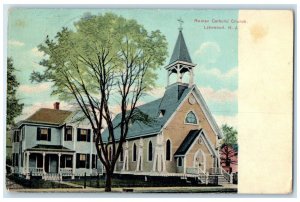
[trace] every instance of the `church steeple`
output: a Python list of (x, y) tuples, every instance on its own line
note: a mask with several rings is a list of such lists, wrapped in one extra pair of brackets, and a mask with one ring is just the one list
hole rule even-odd
[(178, 21), (180, 22), (179, 33), (170, 61), (168, 66), (164, 67), (168, 72), (168, 80), (167, 85), (169, 85), (169, 78), (171, 74), (176, 73), (177, 75), (177, 82), (182, 82), (182, 78), (184, 74), (184, 73), (189, 72), (190, 76), (189, 84), (193, 86), (194, 80), (194, 74), (193, 69), (196, 65), (192, 63), (183, 35), (182, 30), (182, 24), (183, 22), (180, 18)]

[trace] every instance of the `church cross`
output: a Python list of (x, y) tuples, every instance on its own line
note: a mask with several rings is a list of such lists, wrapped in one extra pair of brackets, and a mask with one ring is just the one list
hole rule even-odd
[(179, 22), (179, 30), (182, 31), (183, 27), (182, 29), (182, 24), (185, 22), (181, 19), (183, 18), (179, 18), (177, 21)]

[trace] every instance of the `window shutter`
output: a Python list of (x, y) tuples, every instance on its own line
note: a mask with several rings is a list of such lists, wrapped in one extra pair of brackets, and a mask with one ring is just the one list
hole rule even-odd
[(51, 141), (51, 128), (48, 128), (48, 141)]
[(68, 140), (67, 139), (67, 127), (64, 127), (64, 141)]
[(97, 156), (93, 154), (92, 157), (93, 157), (92, 160), (92, 168), (97, 168)]
[(40, 140), (40, 136), (41, 130), (38, 126), (37, 131), (37, 140), (39, 141)]
[(87, 154), (86, 163), (86, 168), (89, 169), (90, 165), (90, 154)]
[(80, 141), (80, 128), (77, 128), (77, 141)]
[(88, 128), (87, 141), (87, 142), (91, 142), (90, 141), (91, 138), (90, 137), (91, 133), (90, 135), (91, 130), (89, 129)]
[(95, 167), (97, 170), (97, 162), (98, 160), (97, 155), (93, 155), (95, 156)]
[(78, 152), (76, 155), (76, 168), (79, 168), (80, 167), (79, 163), (80, 165), (80, 155)]

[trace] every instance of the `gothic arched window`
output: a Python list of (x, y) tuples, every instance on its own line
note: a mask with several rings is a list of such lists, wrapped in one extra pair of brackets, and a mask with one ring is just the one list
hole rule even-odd
[(152, 161), (152, 154), (153, 152), (152, 143), (153, 142), (149, 141), (148, 148), (148, 161)]
[(124, 159), (123, 147), (121, 147), (120, 156), (120, 161), (122, 162)]
[(133, 145), (133, 149), (132, 153), (133, 151), (132, 155), (133, 161), (136, 161), (137, 155), (137, 150), (135, 142)]
[(109, 158), (108, 158), (110, 162), (112, 159), (112, 149), (110, 145), (108, 155)]
[(171, 144), (170, 140), (167, 140), (166, 145), (166, 160), (170, 161), (171, 159)]
[(197, 118), (195, 114), (193, 114), (195, 113), (191, 111), (186, 115), (185, 122), (185, 123), (196, 124), (197, 124)]

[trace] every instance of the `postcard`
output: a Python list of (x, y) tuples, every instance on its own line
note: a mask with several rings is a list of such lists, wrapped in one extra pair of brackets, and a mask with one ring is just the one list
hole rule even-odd
[(27, 8), (29, 7), (8, 7), (7, 45), (6, 162), (6, 188), (8, 192), (81, 192), (85, 193), (122, 192), (147, 193), (215, 193), (258, 194), (287, 194), (292, 192), (293, 106), (293, 32), (294, 18), (292, 10), (229, 10), (187, 9), (79, 8)]

